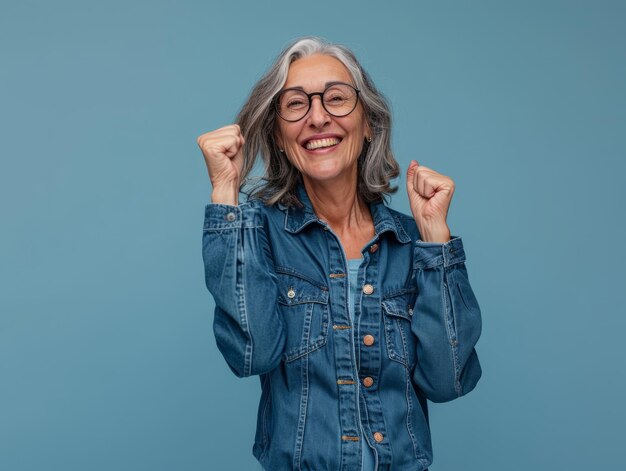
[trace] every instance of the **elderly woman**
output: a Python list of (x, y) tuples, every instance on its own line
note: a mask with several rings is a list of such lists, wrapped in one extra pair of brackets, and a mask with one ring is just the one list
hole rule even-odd
[[(197, 141), (204, 155), (213, 189), (211, 203), (206, 206), (203, 242), (206, 283), (215, 300), (214, 330), (218, 347), (236, 376), (260, 375), (262, 389), (253, 454), (266, 470), (394, 470), (424, 470), (433, 462), (426, 400), (446, 402), (472, 391), (482, 373), (474, 347), (481, 332), (480, 310), (469, 283), (462, 240), (452, 236), (445, 220), (454, 190), (453, 180), (413, 161), (408, 167), (406, 183), (412, 217), (387, 208), (384, 197), (395, 191), (389, 181), (400, 173), (390, 148), (390, 111), (386, 102), (348, 48), (305, 37), (285, 49), (253, 90), (234, 124), (201, 135)], [(247, 191), (247, 201), (238, 200), (259, 152), (265, 163), (264, 178)]]

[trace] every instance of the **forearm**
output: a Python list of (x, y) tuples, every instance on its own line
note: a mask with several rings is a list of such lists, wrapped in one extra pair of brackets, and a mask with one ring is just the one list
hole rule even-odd
[(429, 399), (435, 402), (442, 402), (454, 399), (472, 390), (481, 376), (481, 369), (474, 347), (480, 335), (481, 327), (480, 309), (470, 286), (465, 265), (465, 255), (461, 239), (457, 238), (443, 244), (417, 242), (415, 249), (416, 281), (418, 289), (418, 294), (412, 322), (412, 331), (418, 337), (417, 362), (413, 375), (414, 381), (424, 392)]
[(269, 245), (266, 239), (259, 213), (246, 204), (238, 206), (211, 204), (206, 207), (203, 240), (203, 254), (206, 284), (215, 301), (214, 330), (218, 347), (236, 376), (246, 376), (268, 372), (280, 362), (285, 340), (282, 320), (276, 308), (277, 289)]

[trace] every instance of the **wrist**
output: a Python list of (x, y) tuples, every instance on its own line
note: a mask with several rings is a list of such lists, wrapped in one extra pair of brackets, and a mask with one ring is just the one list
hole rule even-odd
[(421, 239), (424, 242), (445, 243), (451, 240), (451, 233), (449, 228), (446, 223), (441, 224), (424, 225), (418, 228), (420, 233)]
[(229, 183), (227, 184), (223, 184), (218, 186), (214, 186), (211, 196), (211, 202), (213, 203), (231, 205), (235, 206), (238, 205), (238, 197), (239, 189), (237, 183)]

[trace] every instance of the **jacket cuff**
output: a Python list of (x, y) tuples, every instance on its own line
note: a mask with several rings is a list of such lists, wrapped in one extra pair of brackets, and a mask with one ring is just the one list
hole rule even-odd
[(260, 218), (260, 213), (253, 208), (251, 204), (247, 203), (241, 204), (236, 206), (232, 205), (213, 203), (208, 203), (205, 208), (204, 230), (211, 230), (234, 229), (244, 227), (256, 227), (261, 225)]
[(465, 262), (465, 254), (461, 237), (452, 236), (450, 241), (443, 243), (426, 242), (419, 240), (415, 242), (415, 247), (414, 268), (421, 269), (433, 268), (440, 266), (448, 267), (457, 263)]

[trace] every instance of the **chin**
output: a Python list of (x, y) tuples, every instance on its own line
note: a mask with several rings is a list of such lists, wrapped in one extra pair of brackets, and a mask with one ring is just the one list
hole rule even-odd
[(348, 172), (345, 171), (345, 169), (329, 168), (322, 169), (306, 169), (302, 172), (305, 177), (312, 182), (328, 182), (339, 179), (348, 179)]

